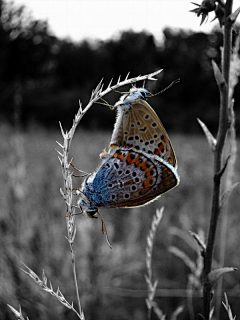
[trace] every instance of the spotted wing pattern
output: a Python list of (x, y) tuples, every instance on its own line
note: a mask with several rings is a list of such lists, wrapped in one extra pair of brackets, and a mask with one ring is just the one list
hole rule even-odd
[(98, 207), (113, 208), (134, 207), (142, 205), (154, 200), (164, 193), (178, 185), (179, 181), (179, 177), (175, 168), (163, 159), (157, 156), (132, 148), (126, 148), (120, 147), (110, 154), (108, 158), (104, 159), (96, 172), (86, 179), (81, 190), (88, 202), (84, 201), (79, 201), (80, 206), (86, 206), (94, 208)]
[(110, 144), (110, 150), (111, 150), (120, 146), (128, 148), (134, 148), (138, 150), (141, 150), (151, 155), (157, 155), (177, 168), (177, 160), (169, 137), (158, 116), (148, 103), (144, 100), (140, 99), (132, 99), (131, 102), (124, 103), (124, 99), (122, 102), (117, 104), (117, 117), (115, 125)]

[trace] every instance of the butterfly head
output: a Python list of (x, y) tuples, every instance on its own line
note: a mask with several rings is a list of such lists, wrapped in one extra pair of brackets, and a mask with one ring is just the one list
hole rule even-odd
[(138, 88), (134, 87), (132, 88), (131, 88), (129, 92), (129, 96), (130, 96), (134, 97), (133, 96), (137, 99), (141, 99), (145, 100), (152, 95), (147, 89), (143, 88)]
[(97, 219), (98, 209), (95, 205), (93, 205), (88, 201), (82, 200), (84, 199), (79, 199), (78, 204), (81, 210), (86, 216), (90, 218), (93, 218)]
[(120, 99), (115, 103), (114, 107), (123, 106), (123, 105), (126, 107), (130, 107), (135, 101), (140, 99), (145, 100), (149, 97), (153, 96), (152, 95), (148, 90), (144, 88), (140, 88), (132, 87), (129, 92), (129, 93), (122, 95)]
[(84, 191), (85, 189), (86, 181), (85, 179), (84, 184), (82, 189), (80, 192), (80, 197), (77, 203), (83, 213), (86, 214), (89, 218), (93, 218), (97, 219), (98, 209), (94, 202), (90, 201)]

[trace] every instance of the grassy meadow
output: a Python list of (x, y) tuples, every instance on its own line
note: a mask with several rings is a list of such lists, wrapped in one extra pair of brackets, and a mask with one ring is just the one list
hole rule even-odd
[[(113, 249), (110, 249), (101, 230), (101, 221), (80, 216), (76, 218), (77, 233), (74, 246), (81, 303), (87, 320), (100, 319), (125, 320), (132, 319), (145, 320), (148, 312), (144, 301), (147, 296), (147, 286), (144, 276), (146, 272), (146, 237), (157, 208), (165, 207), (163, 218), (158, 228), (153, 249), (153, 277), (159, 280), (155, 298), (159, 306), (169, 319), (176, 308), (181, 305), (185, 307), (178, 319), (193, 319), (193, 309), (196, 314), (201, 311), (201, 301), (197, 276), (192, 300), (188, 298), (191, 270), (182, 259), (172, 253), (171, 247), (177, 247), (195, 262), (198, 258), (198, 247), (188, 232), (189, 230), (206, 236), (210, 217), (213, 157), (206, 140), (199, 127), (199, 136), (169, 134), (177, 156), (181, 181), (179, 186), (147, 206), (131, 209), (110, 209), (101, 211), (105, 221), (108, 233)], [(14, 315), (7, 306), (8, 303), (17, 309), (20, 303), (24, 315), (33, 320), (66, 319), (77, 319), (76, 315), (43, 290), (21, 270), (23, 262), (41, 277), (43, 268), (55, 291), (59, 287), (67, 300), (76, 302), (71, 265), (71, 257), (66, 235), (65, 206), (59, 190), (63, 185), (61, 170), (56, 151), (57, 146), (56, 141), (63, 142), (60, 131), (51, 131), (34, 125), (24, 132), (18, 132), (7, 124), (0, 126), (0, 156), (1, 161), (0, 172), (1, 194), (0, 235), (1, 239), (0, 254), (0, 319), (14, 319)], [(219, 224), (217, 236), (225, 246), (225, 250), (221, 247), (218, 239), (215, 251), (215, 267), (219, 266), (220, 255), (225, 251), (224, 266), (239, 267), (240, 263), (239, 229), (240, 225), (240, 205), (239, 188), (231, 193), (227, 215), (227, 233), (224, 235)], [(75, 165), (86, 172), (92, 172), (100, 162), (99, 155), (103, 149), (108, 147), (111, 132), (83, 131), (78, 127), (72, 145), (71, 155)], [(222, 293), (226, 292), (234, 314), (240, 315), (239, 297), (240, 299), (239, 272), (227, 274), (224, 278)], [(236, 161), (234, 182), (240, 180), (240, 162)], [(220, 319), (229, 319), (221, 306)], [(82, 178), (74, 178), (74, 186), (80, 186)]]

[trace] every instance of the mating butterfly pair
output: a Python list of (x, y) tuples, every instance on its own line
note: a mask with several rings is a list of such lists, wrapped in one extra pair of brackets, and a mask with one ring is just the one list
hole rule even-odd
[(114, 106), (117, 110), (117, 117), (112, 136), (108, 153), (102, 153), (102, 162), (97, 171), (90, 175), (85, 179), (81, 188), (81, 196), (78, 202), (79, 208), (85, 207), (88, 215), (92, 217), (98, 212), (98, 208), (123, 208), (140, 206), (155, 200), (163, 194), (178, 185), (180, 180), (177, 171), (177, 160), (170, 140), (159, 118), (150, 105), (146, 102), (146, 98), (151, 96), (150, 92), (144, 88), (134, 88), (130, 89), (129, 93), (122, 96), (118, 102)]

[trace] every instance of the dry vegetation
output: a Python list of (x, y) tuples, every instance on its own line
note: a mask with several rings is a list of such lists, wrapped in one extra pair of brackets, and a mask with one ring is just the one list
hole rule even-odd
[[(175, 246), (182, 250), (195, 262), (198, 256), (198, 249), (188, 230), (199, 232), (208, 228), (212, 181), (212, 165), (213, 157), (203, 136), (190, 136), (173, 135), (169, 132), (172, 142), (178, 156), (181, 184), (174, 190), (148, 206), (127, 210), (122, 209), (102, 211), (113, 248), (111, 251), (101, 231), (101, 221), (78, 216), (76, 220), (77, 234), (74, 245), (81, 296), (81, 300), (87, 319), (94, 319), (101, 313), (101, 319), (146, 319), (147, 311), (145, 304), (147, 293), (147, 287), (144, 277), (146, 273), (145, 258), (146, 237), (157, 208), (165, 206), (164, 214), (156, 235), (153, 251), (153, 274), (158, 283), (155, 299), (163, 312), (169, 315), (180, 305), (185, 305), (184, 311), (177, 319), (184, 319), (192, 303), (196, 312), (200, 312), (202, 303), (197, 290), (192, 301), (187, 303), (190, 268), (184, 262), (169, 251), (169, 247)], [(1, 298), (0, 319), (6, 319), (11, 312), (6, 305), (8, 303), (17, 308), (19, 302), (30, 319), (75, 319), (75, 315), (66, 309), (55, 299), (42, 291), (20, 270), (22, 261), (40, 276), (43, 270), (56, 291), (58, 286), (68, 301), (75, 301), (71, 268), (71, 260), (66, 236), (65, 214), (59, 189), (61, 185), (61, 172), (55, 152), (55, 141), (61, 139), (59, 132), (46, 131), (34, 126), (25, 133), (14, 132), (15, 129), (2, 125), (0, 129), (2, 165), (0, 169), (2, 194), (1, 199), (1, 279), (0, 294)], [(100, 161), (98, 155), (109, 142), (110, 132), (85, 132), (77, 131), (72, 144), (72, 154), (75, 164), (87, 172), (92, 172)], [(236, 188), (230, 196), (227, 226), (225, 262), (229, 266), (238, 266), (240, 253), (237, 245), (239, 230), (239, 192)], [(237, 272), (225, 275), (222, 292), (226, 292), (234, 314), (240, 314), (240, 310), (238, 302), (239, 281)], [(236, 182), (240, 171), (240, 163), (236, 162)], [(217, 244), (215, 257), (218, 259), (220, 249)], [(74, 183), (79, 186), (81, 179), (75, 178)], [(99, 108), (103, 106), (93, 106)]]

